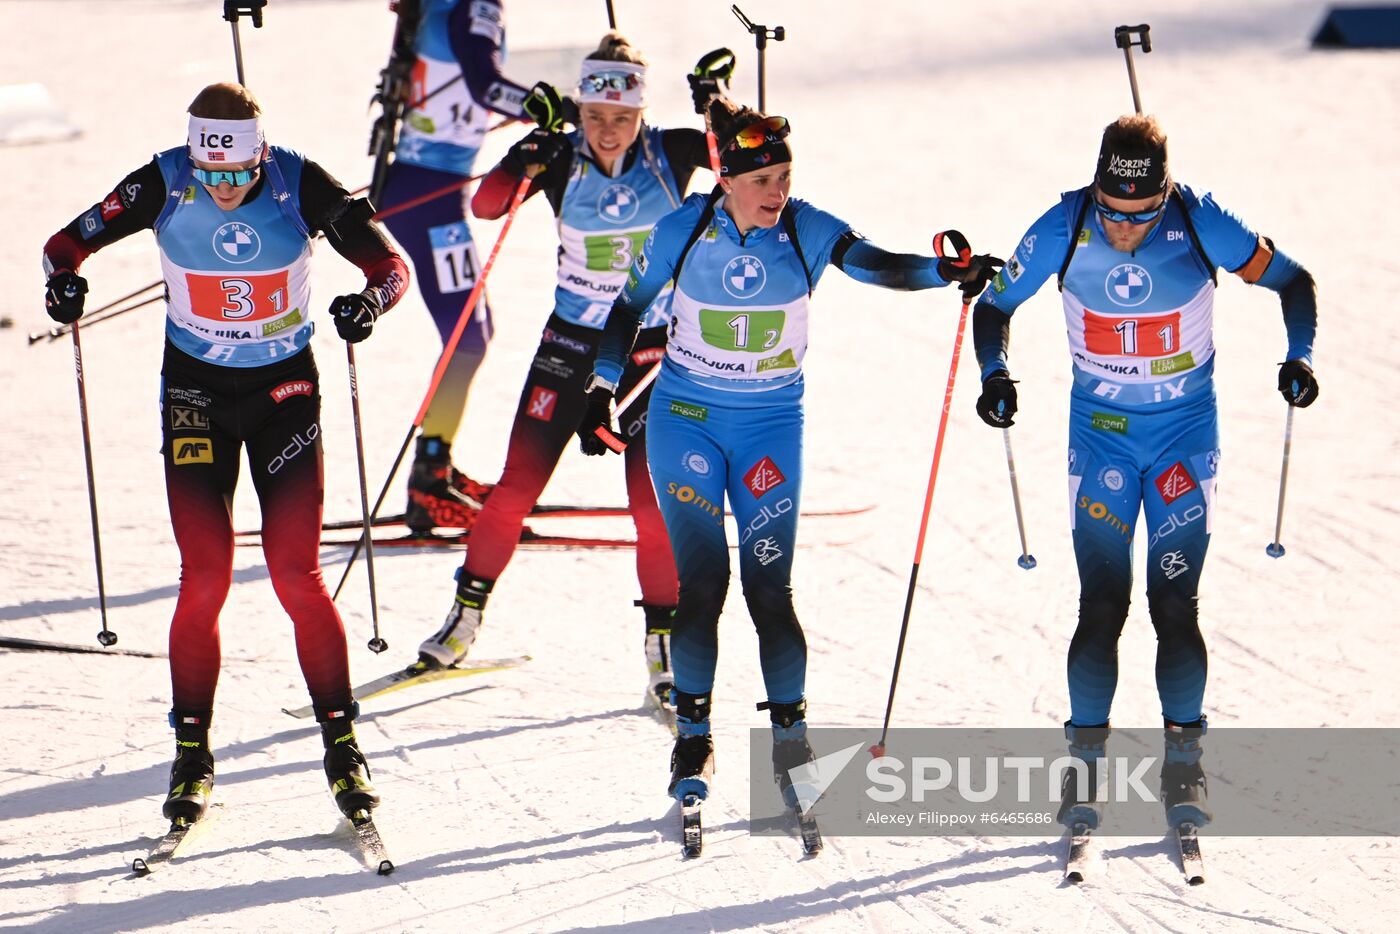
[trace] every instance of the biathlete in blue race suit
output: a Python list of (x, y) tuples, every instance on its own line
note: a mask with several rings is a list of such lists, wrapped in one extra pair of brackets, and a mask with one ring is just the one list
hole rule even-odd
[(738, 526), (742, 588), (759, 638), (761, 664), (774, 733), (773, 766), (785, 799), (794, 801), (787, 770), (810, 759), (805, 720), (806, 643), (792, 604), (791, 579), (802, 485), (803, 356), (806, 351), (810, 295), (829, 264), (858, 281), (904, 291), (940, 287), (957, 277), (975, 295), (1000, 262), (985, 256), (960, 269), (934, 257), (888, 253), (865, 240), (845, 222), (805, 202), (789, 199), (792, 169), (786, 118), (761, 115), (716, 97), (709, 110), (721, 151), (721, 183), (710, 196), (696, 195), (656, 224), (609, 315), (590, 382), (588, 412), (578, 430), (586, 453), (603, 453), (595, 428), (611, 426), (610, 405), (645, 311), (667, 282), (675, 281), (664, 362), (648, 408), (648, 463), (677, 564), (680, 588), (671, 642), (678, 730), (669, 792), (677, 798), (707, 795), (711, 768), (710, 703), (716, 665), (718, 620), (729, 585), (730, 565), (723, 518), (726, 494)]
[[(440, 629), (420, 645), (420, 663), (449, 665), (465, 656), (476, 635), (487, 600), (521, 540), (523, 522), (545, 488), (582, 415), (585, 403), (584, 384), (591, 371), (602, 328), (640, 248), (656, 221), (678, 207), (695, 169), (709, 165), (705, 134), (696, 128), (653, 128), (643, 120), (649, 73), (642, 56), (619, 33), (610, 32), (581, 64), (579, 88), (580, 129), (568, 134), (538, 127), (516, 143), (482, 183), (471, 204), (478, 216), (495, 219), (506, 212), (525, 175), (532, 176), (526, 197), (542, 192), (556, 216), (560, 242), (554, 302), (520, 395), (502, 474), (474, 525), (451, 609)], [(624, 463), (629, 509), (637, 530), (636, 567), (646, 628), (644, 642), (652, 698), (669, 697), (672, 683), (665, 645), (678, 592), (674, 560), (647, 470), (645, 404), (643, 397), (630, 416), (625, 435), (632, 443)], [(630, 356), (623, 382), (634, 387), (662, 356), (669, 305), (669, 290), (650, 305), (642, 338)]]
[[(1081, 584), (1078, 625), (1069, 648), (1067, 668), (1071, 715), (1065, 726), (1072, 753), (1093, 763), (1103, 752), (1117, 680), (1117, 645), (1131, 600), (1133, 531), (1141, 510), (1147, 525), (1147, 594), (1149, 611), (1158, 641), (1155, 673), (1168, 744), (1161, 784), (1170, 822), (1209, 820), (1200, 758), (1207, 657), (1197, 615), (1198, 588), (1212, 527), (1219, 448), (1214, 382), (1213, 311), (1217, 267), (1280, 294), (1287, 337), (1286, 361), (1281, 368), (1278, 387), (1289, 405), (1308, 406), (1319, 391), (1310, 366), (1316, 323), (1315, 285), (1310, 273), (1206, 194), (1171, 181), (1165, 135), (1152, 116), (1124, 116), (1105, 129), (1094, 184), (1066, 194), (1032, 225), (973, 312), (974, 343), (984, 382), (977, 413), (991, 426), (1008, 427), (1016, 411), (1016, 391), (1006, 363), (1010, 316), (1052, 276), (1059, 275), (1073, 373), (1068, 454), (1071, 530)], [(1067, 782), (1060, 820), (1097, 826), (1102, 805)]]
[[(420, 293), (445, 343), (454, 330), (479, 273), (480, 257), (467, 222), (465, 190), (493, 114), (523, 120), (527, 88), (508, 79), (500, 69), (505, 56), (505, 16), (502, 0), (422, 0), (414, 42), (416, 57), (411, 74), (411, 98), (378, 208), (386, 213), (384, 222), (413, 265)], [(450, 451), (463, 415), (471, 383), (482, 362), (494, 330), (491, 307), (483, 294), (475, 307), (422, 422), (410, 477), (406, 519), (411, 530), (428, 531), (436, 526), (469, 528), (490, 488), (454, 468)]]

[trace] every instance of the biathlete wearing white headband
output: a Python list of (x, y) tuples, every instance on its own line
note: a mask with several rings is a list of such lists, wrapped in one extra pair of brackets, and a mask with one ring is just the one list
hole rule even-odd
[[(191, 161), (195, 163), (195, 175), (203, 184), (216, 185), (224, 179), (235, 185), (248, 184), (253, 166), (242, 172), (233, 171), (221, 172), (200, 169), (200, 164), (211, 165), (219, 164), (244, 165), (261, 161), (265, 153), (266, 142), (260, 118), (234, 120), (206, 118), (191, 115), (189, 122), (187, 139)], [(236, 180), (235, 175), (245, 175), (242, 181)]]
[(634, 63), (592, 59), (585, 59), (582, 66), (579, 84), (579, 100), (581, 104), (595, 103), (612, 104), (639, 109), (646, 106), (646, 66)]

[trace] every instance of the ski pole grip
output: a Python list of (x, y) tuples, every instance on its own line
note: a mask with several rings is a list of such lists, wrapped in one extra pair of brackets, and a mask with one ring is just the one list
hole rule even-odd
[[(953, 266), (964, 267), (969, 266), (971, 259), (971, 253), (970, 246), (965, 236), (956, 230), (939, 231), (933, 238), (933, 246), (936, 256), (942, 259), (947, 259)], [(953, 256), (949, 255), (946, 251), (947, 245), (951, 245)]]
[(625, 452), (628, 445), (606, 428), (600, 425), (594, 431), (595, 435), (610, 449), (616, 453), (621, 454)]
[(250, 18), (254, 27), (259, 28), (263, 26), (262, 11), (268, 0), (225, 0), (224, 4), (223, 19), (235, 24), (242, 15)]
[[(1151, 50), (1150, 27), (1147, 23), (1134, 26), (1123, 25), (1116, 27), (1114, 35), (1116, 46), (1125, 50), (1134, 45), (1140, 46), (1143, 52), (1148, 54)], [(1134, 34), (1137, 38), (1134, 42)]]
[(700, 78), (712, 78), (728, 82), (731, 78), (735, 69), (737, 60), (734, 52), (727, 48), (720, 48), (707, 53), (700, 58), (693, 72)]

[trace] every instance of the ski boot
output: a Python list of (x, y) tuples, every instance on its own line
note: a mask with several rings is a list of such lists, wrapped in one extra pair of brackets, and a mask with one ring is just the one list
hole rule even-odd
[[(791, 772), (814, 760), (814, 754), (806, 737), (807, 725), (805, 721), (806, 705), (805, 698), (800, 698), (794, 703), (765, 702), (757, 705), (757, 710), (769, 710), (772, 727), (772, 760), (774, 779), (787, 808), (802, 810), (814, 803), (815, 796), (807, 781), (799, 775), (796, 780)], [(803, 801), (804, 796), (811, 800)]]
[(1200, 763), (1203, 752), (1200, 741), (1207, 728), (1207, 722), (1204, 717), (1193, 723), (1181, 725), (1167, 720), (1164, 727), (1164, 759), (1160, 777), (1161, 785), (1161, 797), (1169, 827), (1175, 828), (1184, 823), (1190, 823), (1198, 827), (1206, 826), (1212, 819), (1213, 815), (1207, 803), (1207, 782)]
[(438, 436), (419, 437), (409, 480), (409, 498), (405, 513), (407, 526), (411, 531), (421, 534), (429, 532), (436, 527), (470, 529), (491, 487), (470, 479), (451, 464), (450, 445)]
[(209, 746), (208, 731), (211, 711), (185, 711), (171, 710), (169, 718), (176, 734), (176, 755), (170, 771), (169, 792), (162, 809), (164, 816), (173, 822), (193, 823), (203, 817), (207, 810), (214, 782), (214, 761)]
[(674, 694), (677, 711), (677, 737), (671, 757), (672, 774), (667, 793), (680, 802), (691, 796), (705, 800), (714, 769), (713, 745), (709, 722), (710, 696), (687, 694), (677, 690)]
[(323, 763), (328, 783), (337, 805), (345, 816), (353, 820), (358, 813), (370, 811), (381, 802), (370, 781), (369, 769), (365, 758), (358, 747), (352, 724), (359, 711), (358, 702), (353, 702), (347, 707), (328, 708), (314, 707), (316, 718), (321, 727), (323, 744), (326, 750)]
[(1057, 816), (1059, 822), (1072, 830), (1081, 824), (1092, 830), (1096, 830), (1102, 820), (1107, 793), (1106, 742), (1110, 732), (1110, 725), (1092, 726), (1075, 726), (1069, 720), (1064, 725), (1070, 756), (1085, 763), (1084, 778), (1080, 778), (1080, 770), (1076, 768), (1067, 769), (1063, 774), (1061, 803)]
[(674, 688), (674, 677), (672, 673), (670, 652), (671, 628), (675, 607), (647, 605), (638, 601), (636, 605), (641, 606), (645, 613), (646, 631), (644, 650), (649, 678), (648, 698), (660, 710), (674, 713), (675, 706), (671, 696)]
[(482, 622), (483, 610), (495, 582), (468, 577), (462, 568), (458, 568), (456, 574), (458, 582), (454, 602), (442, 626), (435, 635), (421, 643), (419, 649), (419, 663), (433, 668), (448, 667), (465, 657), (476, 637)]

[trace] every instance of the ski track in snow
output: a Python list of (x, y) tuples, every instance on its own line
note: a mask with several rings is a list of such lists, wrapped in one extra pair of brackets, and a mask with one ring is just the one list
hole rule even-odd
[[(1186, 886), (1171, 838), (1104, 838), (1086, 883), (1064, 884), (1060, 837), (827, 837), (820, 857), (803, 859), (798, 837), (749, 834), (748, 728), (764, 724), (755, 638), (735, 579), (724, 614), (714, 719), (718, 764), (701, 859), (680, 858), (677, 807), (664, 796), (669, 738), (646, 708), (632, 554), (519, 552), (496, 592), (475, 653), (533, 655), (522, 668), (367, 701), (359, 732), (384, 804), (375, 817), (399, 869), (386, 879), (364, 869), (324, 784), (317, 727), (279, 713), (305, 699), (290, 632), (257, 549), (239, 549), (221, 628), (225, 660), (214, 724), (219, 818), (193, 851), (145, 880), (129, 871), (165, 827), (159, 811), (170, 759), (168, 671), (161, 659), (0, 651), (7, 760), (0, 768), (0, 928), (50, 934), (178, 930), (437, 931), (1366, 931), (1384, 929), (1400, 905), (1399, 851), (1391, 838), (1202, 838), (1208, 884)], [(1400, 323), (1378, 310), (1400, 289), (1400, 266), (1362, 232), (1390, 230), (1395, 200), (1357, 188), (1395, 148), (1400, 62), (1392, 53), (1314, 53), (1305, 46), (1324, 4), (1294, 0), (1047, 4), (1016, 0), (987, 9), (894, 0), (857, 19), (795, 4), (744, 5), (751, 16), (789, 30), (768, 48), (768, 99), (794, 122), (795, 190), (892, 250), (925, 250), (933, 231), (957, 225), (979, 250), (1003, 255), (1056, 194), (1088, 178), (1101, 129), (1131, 101), (1111, 29), (1123, 21), (1153, 23), (1154, 53), (1135, 58), (1145, 103), (1166, 122), (1176, 176), (1219, 197), (1314, 272), (1320, 285), (1319, 404), (1296, 415), (1280, 561), (1263, 554), (1274, 533), (1285, 413), (1273, 384), (1284, 341), (1275, 296), (1222, 275), (1215, 316), (1223, 460), (1200, 618), (1212, 654), (1207, 706), (1217, 726), (1400, 726), (1400, 638), (1391, 619), (1400, 531), (1400, 374), (1392, 364)], [(73, 141), (1, 149), (8, 330), (1, 330), (0, 635), (88, 643), (100, 627), (70, 344), (25, 341), (43, 327), (41, 243), (153, 152), (181, 141), (184, 107), (203, 84), (232, 77), (228, 26), (206, 0), (0, 3), (0, 34), (16, 37), (0, 65), (0, 84), (41, 81), (85, 135)], [(1016, 315), (1011, 358), (1022, 405), (1013, 437), (1028, 544), (1040, 566), (1022, 571), (1002, 439), (974, 416), (978, 369), (966, 334), (922, 559), (892, 726), (1057, 726), (1068, 716), (1063, 662), (1078, 608), (1064, 480), (1068, 371), (1059, 301), (1050, 286)], [(811, 722), (880, 730), (959, 307), (954, 292), (897, 295), (859, 286), (830, 269), (814, 302), (808, 373), (805, 508), (874, 502), (869, 514), (803, 521), (793, 587), (809, 642)], [(162, 320), (152, 309), (82, 332), (104, 552), (107, 617), (123, 648), (163, 652), (180, 569), (159, 477), (156, 399)], [(274, 140), (305, 151), (353, 188), (368, 176), (366, 109), (392, 30), (383, 0), (277, 0), (260, 30), (242, 29), (245, 64)], [(524, 207), (490, 281), (499, 332), (474, 388), (456, 460), (479, 480), (498, 473), (520, 384), (551, 301), (556, 234), (543, 203)], [(449, 607), (458, 552), (378, 553), (375, 561), (386, 655), (370, 655), (366, 573), (358, 564), (341, 599), (357, 683), (402, 665)], [(695, 125), (683, 76), (702, 52), (726, 44), (740, 54), (735, 96), (752, 100), (755, 50), (723, 6), (616, 2), (621, 25), (653, 62), (651, 113), (661, 125)], [(370, 484), (381, 482), (436, 357), (437, 336), (413, 294), (358, 352)], [(333, 327), (314, 338), (324, 383), (328, 519), (358, 513), (347, 389)], [(1155, 724), (1154, 641), (1140, 573), (1121, 647), (1115, 724)], [(602, 4), (512, 0), (515, 47), (591, 46), (603, 31)], [(158, 267), (152, 239), (137, 236), (89, 260), (90, 308), (151, 281)], [(544, 498), (558, 503), (623, 500), (617, 461), (566, 455)], [(359, 275), (325, 248), (313, 264), (315, 316)], [(233, 507), (237, 528), (257, 524), (257, 500), (245, 479)], [(626, 520), (570, 523), (569, 532), (622, 535)], [(478, 167), (490, 168), (515, 130), (490, 135)], [(326, 578), (337, 581), (348, 552), (326, 550)], [(484, 254), (501, 225), (473, 224)], [(1348, 301), (1360, 281), (1375, 301)]]

